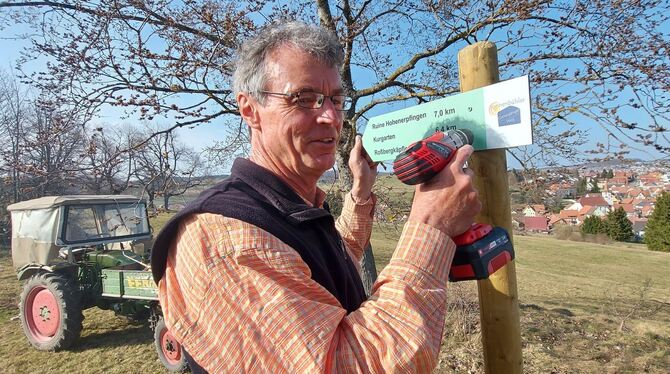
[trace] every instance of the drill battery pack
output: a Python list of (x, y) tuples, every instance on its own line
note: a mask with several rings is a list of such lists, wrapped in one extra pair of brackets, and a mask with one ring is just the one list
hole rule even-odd
[(485, 279), (512, 260), (514, 259), (514, 251), (512, 243), (506, 230), (500, 227), (495, 227), (483, 224), (474, 224), (467, 232), (453, 239), (457, 247), (450, 270), (449, 276), (449, 280), (453, 282), (480, 279)]

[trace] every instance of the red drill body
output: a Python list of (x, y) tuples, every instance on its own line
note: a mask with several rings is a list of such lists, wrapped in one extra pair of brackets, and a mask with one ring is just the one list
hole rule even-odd
[[(452, 282), (477, 279), (485, 279), (514, 258), (514, 250), (508, 234), (503, 228), (474, 223), (472, 227), (462, 234), (454, 238), (457, 248), (450, 270), (449, 278)], [(451, 130), (445, 133), (438, 132), (427, 138), (412, 144), (404, 151), (397, 156), (393, 164), (394, 172), (403, 183), (413, 185), (426, 182), (442, 170), (451, 160), (455, 154), (457, 149), (466, 144), (472, 144), (472, 132), (465, 130)]]
[(457, 149), (466, 144), (472, 144), (472, 134), (466, 130), (451, 130), (445, 133), (439, 131), (427, 138), (412, 144), (403, 152), (398, 155), (395, 160), (393, 166), (395, 175), (404, 183), (411, 185), (422, 183), (430, 179), (440, 171), (451, 161)]

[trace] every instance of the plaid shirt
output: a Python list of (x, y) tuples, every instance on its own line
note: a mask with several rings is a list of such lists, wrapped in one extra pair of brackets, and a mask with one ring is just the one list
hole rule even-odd
[[(373, 286), (372, 295), (357, 311), (347, 314), (336, 298), (310, 277), (310, 270), (294, 250), (267, 232), (245, 222), (205, 212), (188, 217), (182, 223), (168, 257), (165, 275), (159, 283), (159, 297), (166, 321), (171, 331), (201, 366), (212, 373), (285, 373), (430, 372), (435, 366), (441, 341), (446, 309), (446, 284), (455, 246), (449, 237), (433, 227), (413, 222), (406, 223), (394, 255)], [(359, 260), (371, 234), (373, 201), (357, 204), (348, 196), (336, 225), (351, 255)]]

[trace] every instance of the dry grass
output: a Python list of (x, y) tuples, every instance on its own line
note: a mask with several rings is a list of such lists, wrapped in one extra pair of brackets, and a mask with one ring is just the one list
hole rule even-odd
[[(520, 297), (524, 371), (530, 373), (564, 373), (587, 372), (609, 373), (632, 372), (666, 373), (670, 363), (670, 253), (649, 252), (639, 245), (602, 245), (555, 240), (549, 237), (517, 236), (515, 240), (517, 258), (516, 262)], [(0, 331), (4, 339), (0, 343), (0, 366), (5, 373), (59, 372), (94, 373), (154, 373), (163, 371), (153, 349), (152, 333), (148, 326), (132, 324), (110, 312), (94, 309), (86, 310), (82, 337), (75, 350), (57, 353), (39, 352), (31, 348), (23, 335), (16, 315), (20, 285), (15, 276), (7, 252), (3, 249), (0, 259)], [(450, 298), (443, 345), (435, 373), (483, 373), (476, 286), (476, 282), (450, 283)], [(383, 269), (392, 253), (399, 233), (395, 227), (376, 227), (372, 242), (379, 270)], [(164, 222), (166, 217), (158, 217)]]

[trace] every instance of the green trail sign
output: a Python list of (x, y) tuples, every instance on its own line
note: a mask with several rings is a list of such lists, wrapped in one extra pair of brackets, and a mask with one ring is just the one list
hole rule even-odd
[(474, 150), (505, 148), (532, 144), (530, 98), (528, 76), (524, 76), (438, 100), (374, 117), (369, 120), (364, 133), (363, 144), (368, 153), (374, 161), (392, 160), (411, 143), (427, 137), (437, 131), (446, 131), (452, 129), (468, 129), (474, 134)]

